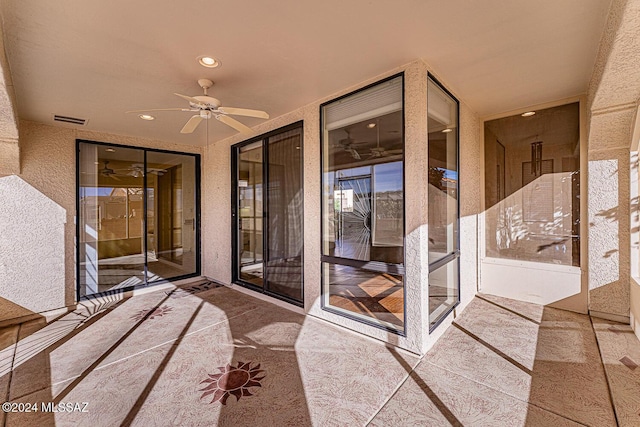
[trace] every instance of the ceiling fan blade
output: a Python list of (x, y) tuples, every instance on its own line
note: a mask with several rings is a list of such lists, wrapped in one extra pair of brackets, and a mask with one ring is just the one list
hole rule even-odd
[(185, 134), (192, 133), (203, 119), (204, 118), (199, 115), (193, 115), (187, 122), (181, 130), (180, 133)]
[(250, 128), (238, 121), (230, 117), (223, 115), (215, 115), (216, 119), (224, 123), (242, 133), (248, 134), (253, 132), (251, 128)]
[(265, 112), (260, 110), (256, 110), (240, 108), (228, 107), (219, 107), (217, 110), (222, 113), (227, 114), (243, 116), (259, 118), (265, 119), (269, 119), (269, 115)]
[(173, 94), (177, 96), (178, 96), (192, 103), (199, 105), (204, 105), (201, 101), (193, 97), (188, 96), (176, 93)]
[(166, 108), (164, 109), (154, 109), (134, 110), (124, 112), (126, 113), (140, 113), (144, 112), (165, 111), (198, 111), (198, 110), (182, 108)]

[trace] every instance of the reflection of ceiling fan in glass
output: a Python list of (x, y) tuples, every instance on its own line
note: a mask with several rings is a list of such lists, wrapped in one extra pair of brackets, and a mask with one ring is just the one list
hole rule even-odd
[(348, 129), (344, 129), (347, 134), (347, 138), (339, 141), (338, 144), (341, 147), (346, 151), (349, 152), (354, 159), (359, 160), (361, 159), (361, 157), (357, 150), (353, 148), (353, 144), (356, 144), (355, 140), (350, 136), (350, 130)]
[[(142, 177), (144, 174), (144, 165), (141, 163), (132, 164), (129, 168), (114, 169), (110, 168), (108, 160), (103, 160), (104, 166), (97, 172), (102, 176), (119, 180), (118, 177), (126, 177), (128, 176), (136, 178)], [(166, 173), (166, 169), (156, 168), (147, 168), (147, 172), (155, 174), (161, 176)]]
[(395, 155), (402, 154), (403, 150), (401, 149), (396, 149), (388, 150), (384, 147), (380, 147), (380, 130), (379, 121), (377, 118), (376, 122), (377, 138), (376, 147), (371, 147), (369, 158), (378, 158)]

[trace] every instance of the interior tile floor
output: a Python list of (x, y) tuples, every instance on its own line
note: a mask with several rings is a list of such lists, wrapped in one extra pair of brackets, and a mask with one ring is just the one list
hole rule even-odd
[(0, 329), (0, 401), (27, 403), (80, 403), (73, 412), (0, 412), (0, 426), (108, 426), (123, 425), (156, 426), (177, 425), (202, 426), (540, 426), (640, 426), (640, 343), (627, 326), (586, 316), (486, 295), (478, 295), (423, 359), (382, 343), (211, 283), (197, 283), (174, 291), (157, 291), (123, 300), (113, 296), (84, 303), (76, 310), (49, 322), (42, 319)]

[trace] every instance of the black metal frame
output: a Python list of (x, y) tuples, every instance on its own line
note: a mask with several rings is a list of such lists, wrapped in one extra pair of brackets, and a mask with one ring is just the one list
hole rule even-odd
[(461, 198), (460, 187), (460, 104), (458, 99), (434, 76), (430, 73), (427, 73), (427, 82), (430, 80), (455, 101), (457, 110), (456, 121), (456, 141), (457, 145), (456, 154), (456, 158), (458, 178), (456, 183), (457, 201), (457, 235), (456, 250), (442, 258), (434, 262), (429, 264), (429, 274), (438, 269), (444, 266), (450, 262), (458, 259), (457, 268), (457, 301), (449, 309), (442, 313), (432, 325), (430, 324), (429, 333), (433, 332), (444, 320), (460, 303), (461, 280), (460, 271), (460, 237), (461, 233), (460, 224), (460, 202)]
[[(404, 278), (404, 268), (406, 253), (406, 204), (404, 193), (406, 193), (405, 140), (405, 85), (404, 72), (400, 72), (321, 104), (319, 108), (320, 122), (320, 165), (321, 181), (320, 202), (321, 212), (320, 217), (321, 229), (321, 237), (324, 236), (324, 195), (323, 191), (324, 181), (324, 121), (323, 108), (334, 103), (397, 78), (401, 78), (402, 94), (402, 127), (403, 149), (402, 155), (403, 169), (403, 264), (398, 264), (385, 263), (376, 261), (364, 261), (324, 255), (323, 251), (324, 237), (320, 239), (321, 269), (321, 306), (322, 310), (348, 318), (355, 321), (405, 337), (407, 328), (406, 307), (406, 288)], [(362, 318), (345, 310), (339, 310), (325, 303), (324, 268), (324, 263), (336, 264), (350, 266), (376, 272), (386, 272), (403, 276), (403, 330), (396, 329), (374, 321)], [(398, 273), (389, 270), (390, 266), (396, 268)]]
[[(301, 284), (302, 300), (297, 300), (265, 289), (264, 285), (261, 287), (241, 279), (238, 274), (239, 268), (239, 249), (238, 228), (239, 224), (238, 205), (238, 155), (240, 148), (258, 142), (262, 142), (263, 167), (262, 176), (265, 187), (263, 191), (263, 262), (264, 266), (263, 275), (263, 282), (269, 281), (266, 265), (269, 255), (269, 249), (267, 240), (268, 234), (267, 229), (269, 210), (269, 201), (266, 184), (269, 176), (268, 155), (269, 145), (268, 140), (272, 137), (290, 131), (299, 129), (301, 137), (301, 183), (304, 188), (304, 131), (303, 120), (285, 126), (231, 146), (231, 210), (232, 219), (231, 223), (232, 275), (232, 283), (239, 285), (252, 290), (286, 302), (304, 308), (304, 223), (302, 229), (303, 241), (301, 257)], [(304, 203), (302, 207), (304, 219)]]
[[(76, 268), (76, 301), (91, 299), (107, 295), (117, 294), (143, 288), (148, 286), (171, 282), (201, 276), (201, 154), (182, 152), (125, 145), (80, 139), (76, 139), (76, 183), (75, 187), (76, 207), (76, 236), (75, 240), (76, 248), (75, 254)], [(80, 223), (79, 219), (80, 209), (80, 144), (88, 144), (109, 147), (142, 150), (145, 169), (147, 164), (147, 152), (152, 152), (193, 156), (195, 160), (195, 216), (196, 226), (195, 230), (196, 250), (196, 272), (175, 277), (148, 282), (148, 261), (146, 248), (147, 242), (147, 223), (146, 219), (147, 207), (147, 179), (146, 172), (143, 176), (143, 207), (145, 214), (143, 221), (144, 234), (143, 247), (145, 255), (144, 274), (144, 283), (115, 290), (110, 290), (80, 297)]]

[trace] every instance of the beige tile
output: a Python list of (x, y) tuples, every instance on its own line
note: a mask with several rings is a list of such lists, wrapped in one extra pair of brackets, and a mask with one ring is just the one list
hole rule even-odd
[(438, 367), (428, 362), (422, 362), (411, 376), (375, 417), (369, 425), (374, 426), (490, 426), (494, 427), (501, 426), (575, 426), (579, 424), (497, 391), (493, 389)]
[(478, 299), (482, 299), (498, 306), (504, 309), (509, 310), (534, 322), (540, 322), (545, 308), (544, 306), (537, 304), (521, 301), (506, 298), (488, 294), (479, 293), (476, 297)]
[[(612, 395), (614, 405), (620, 426), (640, 426), (640, 343), (629, 325), (622, 324), (597, 318), (592, 318), (593, 324), (599, 344)], [(627, 362), (626, 366), (623, 361)]]
[[(94, 365), (98, 366), (123, 359), (177, 339), (187, 324), (191, 326), (187, 333), (225, 321), (228, 317), (232, 317), (255, 308), (254, 298), (233, 298), (224, 292), (233, 292), (227, 289), (218, 288), (195, 295), (184, 295), (174, 298), (162, 292), (149, 293), (125, 300), (104, 309), (92, 311), (88, 314), (81, 310), (71, 313), (31, 334), (25, 333), (18, 346), (16, 358), (18, 362), (11, 388), (12, 399), (46, 387), (51, 383), (61, 382), (82, 374)], [(141, 322), (142, 318), (157, 307), (165, 309)], [(25, 331), (32, 327), (27, 325)]]
[[(601, 425), (615, 425), (615, 419), (609, 400), (609, 394), (593, 331), (588, 316), (549, 308), (542, 309), (537, 323), (517, 313), (518, 304), (509, 304), (513, 310), (508, 310), (480, 299), (475, 299), (456, 321), (458, 328), (452, 327), (425, 357), (427, 361), (541, 408), (580, 422)], [(530, 315), (534, 311), (531, 304), (524, 304)], [(501, 303), (507, 305), (503, 298)]]
[[(17, 340), (19, 326), (9, 326), (4, 328), (0, 329), (0, 403), (4, 403), (6, 399), (8, 391), (11, 374), (11, 368), (13, 361), (15, 349), (15, 344)], [(0, 425), (4, 425), (5, 415), (3, 411), (0, 411)]]

